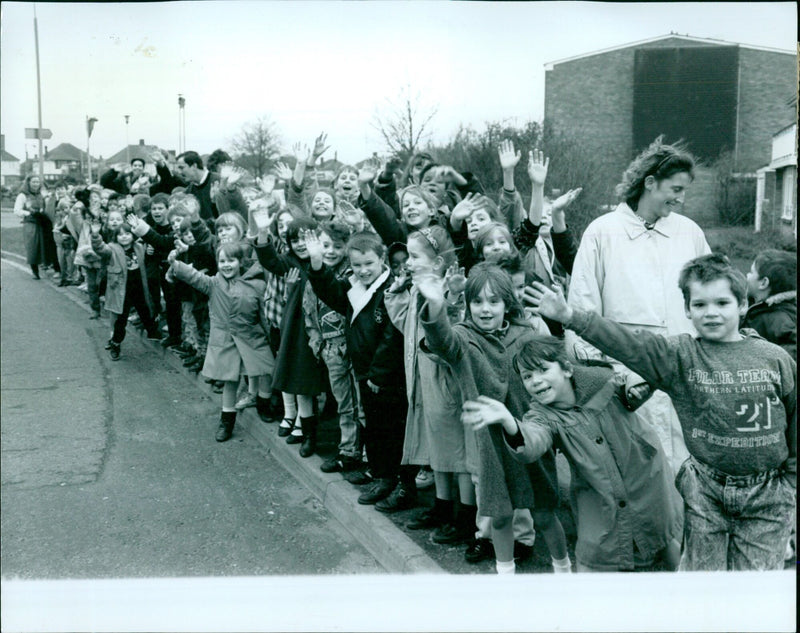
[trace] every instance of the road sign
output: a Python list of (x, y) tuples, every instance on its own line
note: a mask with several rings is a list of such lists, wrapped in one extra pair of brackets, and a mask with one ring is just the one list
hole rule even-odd
[[(25, 139), (36, 139), (40, 138), (44, 140), (50, 139), (52, 137), (52, 133), (50, 129), (42, 128), (25, 128)], [(37, 135), (37, 132), (40, 132), (41, 136)]]

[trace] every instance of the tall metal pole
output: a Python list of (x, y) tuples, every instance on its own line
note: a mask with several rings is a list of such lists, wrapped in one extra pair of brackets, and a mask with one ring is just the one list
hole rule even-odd
[(185, 104), (185, 98), (180, 94), (178, 95), (179, 115), (179, 141), (178, 145), (180, 154), (186, 151), (185, 144), (185, 112), (184, 108)]
[(43, 163), (42, 128), (42, 117), (41, 96), (40, 73), (39, 52), (38, 31), (38, 23), (36, 13), (36, 6), (34, 2), (33, 8), (34, 10), (34, 27), (35, 41), (36, 63), (37, 94), (38, 116), (38, 130), (37, 135), (38, 139), (39, 175), (40, 181), (44, 186)]
[(124, 115), (126, 127), (126, 163), (130, 166), (130, 151), (128, 131), (128, 127), (130, 115)]
[(87, 152), (88, 178), (88, 184), (92, 184), (92, 171), (90, 151), (90, 137), (91, 133), (89, 119), (88, 115), (86, 116), (87, 126)]

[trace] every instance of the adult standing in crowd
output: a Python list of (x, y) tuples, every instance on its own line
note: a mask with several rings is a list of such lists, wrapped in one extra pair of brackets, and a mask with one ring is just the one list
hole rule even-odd
[(138, 157), (131, 159), (129, 167), (123, 164), (113, 167), (104, 173), (100, 178), (100, 184), (105, 188), (110, 189), (124, 195), (142, 193), (148, 193), (153, 183), (149, 174), (145, 173), (145, 159)]
[[(696, 332), (685, 313), (683, 297), (678, 286), (679, 273), (685, 262), (711, 252), (703, 233), (695, 222), (680, 213), (687, 191), (693, 181), (694, 159), (683, 148), (663, 143), (663, 137), (659, 137), (630, 164), (616, 190), (621, 201), (616, 209), (596, 219), (586, 228), (574, 262), (568, 300), (570, 307), (596, 312), (636, 330), (644, 330), (667, 336)], [(637, 412), (650, 422), (657, 433), (675, 474), (688, 455), (675, 409), (667, 395), (658, 390)], [(609, 359), (568, 330), (568, 349), (579, 359)], [(615, 362), (618, 372), (625, 377), (628, 394), (644, 398), (649, 388), (643, 379)]]
[(175, 168), (176, 175), (187, 184), (185, 193), (194, 195), (200, 203), (200, 217), (210, 225), (218, 215), (217, 205), (212, 196), (212, 186), (216, 184), (215, 191), (219, 182), (219, 177), (204, 167), (203, 160), (196, 151), (187, 151), (177, 157)]
[(58, 263), (56, 246), (53, 235), (53, 222), (46, 212), (41, 180), (39, 176), (31, 174), (25, 180), (18, 193), (14, 207), (14, 213), (21, 218), (23, 226), (23, 233), (26, 250), (26, 259), (31, 269), (34, 280), (40, 279), (39, 266), (52, 266), (56, 271), (60, 272)]

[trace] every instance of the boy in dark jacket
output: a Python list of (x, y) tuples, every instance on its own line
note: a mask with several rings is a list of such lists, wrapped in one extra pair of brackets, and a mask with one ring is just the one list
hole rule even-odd
[(755, 329), (761, 336), (785, 349), (796, 360), (797, 305), (796, 300), (797, 276), (797, 257), (795, 253), (770, 249), (759, 254), (755, 259), (747, 276), (747, 288), (750, 305), (741, 326)]
[(392, 495), (406, 508), (416, 504), (415, 469), (400, 468), (407, 410), (402, 335), (391, 323), (384, 302), (384, 291), (392, 284), (391, 272), (384, 263), (385, 247), (378, 235), (366, 232), (355, 233), (347, 242), (347, 253), (353, 273), (349, 280), (337, 279), (335, 272), (323, 264), (323, 248), (318, 236), (308, 231), (304, 236), (310, 263), (309, 278), (315, 294), (331, 308), (347, 316), (346, 342), (358, 383), (365, 419), (364, 439), (371, 470), (376, 481), (358, 498), (359, 503), (367, 505), (375, 504)]

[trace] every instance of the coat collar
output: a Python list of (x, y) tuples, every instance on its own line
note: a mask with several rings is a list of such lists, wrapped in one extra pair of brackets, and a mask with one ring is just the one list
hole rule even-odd
[(595, 367), (573, 366), (573, 384), (575, 389), (576, 405), (585, 408), (597, 410), (603, 409), (614, 395), (619, 387), (613, 369), (605, 367)]
[[(633, 240), (649, 232), (645, 227), (641, 218), (634, 213), (627, 203), (620, 203), (616, 210), (623, 222), (623, 227), (630, 239)], [(657, 232), (666, 237), (671, 237), (675, 232), (675, 221), (672, 213), (664, 218), (659, 218), (651, 231)]]
[(765, 304), (769, 306), (784, 302), (796, 301), (796, 291), (787, 291), (785, 292), (779, 293), (766, 298), (764, 301)]
[(382, 285), (388, 278), (391, 271), (386, 267), (379, 277), (367, 288), (359, 281), (353, 277), (350, 278), (351, 288), (347, 291), (347, 295), (353, 309), (353, 313), (349, 322), (352, 324), (360, 312), (367, 306), (374, 295)]

